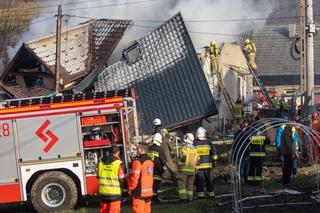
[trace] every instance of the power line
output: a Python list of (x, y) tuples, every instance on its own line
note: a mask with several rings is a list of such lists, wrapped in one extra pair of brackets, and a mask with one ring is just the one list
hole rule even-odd
[(92, 6), (80, 8), (68, 9), (64, 11), (71, 11), (84, 10), (98, 8), (105, 7), (109, 7), (121, 5), (130, 5), (144, 3), (149, 3), (158, 1), (160, 0), (144, 0), (140, 1), (128, 2), (118, 3), (108, 4), (106, 5)]
[[(235, 19), (220, 19), (202, 20), (184, 20), (185, 23), (206, 23), (223, 22), (235, 22), (254, 21), (259, 21), (272, 20), (291, 19), (296, 19), (301, 17), (299, 16), (288, 16), (286, 17), (279, 17), (261, 18), (253, 18)], [(151, 22), (158, 23), (162, 23), (168, 21), (166, 20), (151, 20), (133, 19), (129, 19), (136, 22), (146, 22), (153, 23)], [(74, 17), (88, 19), (99, 19), (97, 18), (84, 16), (76, 15), (70, 15), (68, 16)]]
[[(63, 10), (66, 11), (71, 11), (84, 10), (98, 8), (111, 7), (121, 5), (131, 5), (143, 3), (149, 3), (157, 1), (160, 1), (158, 0), (142, 0), (140, 1), (136, 1), (112, 3), (104, 5), (95, 6), (91, 6), (79, 8), (74, 8)], [(45, 6), (41, 7), (37, 7), (29, 8), (23, 9), (25, 8), (19, 9), (10, 9), (2, 10), (2, 12), (11, 12), (24, 10), (39, 9), (48, 7), (50, 6)], [(41, 11), (40, 13), (45, 14), (49, 14), (56, 13), (56, 10), (48, 10), (46, 11)], [(21, 16), (26, 15), (33, 15), (40, 14), (37, 12), (24, 12), (24, 14), (21, 14)], [(88, 3), (93, 1), (97, 1), (98, 0), (93, 0), (91, 1), (83, 1), (80, 3)], [(52, 5), (50, 7), (56, 7), (59, 5)], [(74, 5), (77, 2), (73, 2)], [(69, 4), (68, 3), (67, 4), (63, 4), (65, 5)]]

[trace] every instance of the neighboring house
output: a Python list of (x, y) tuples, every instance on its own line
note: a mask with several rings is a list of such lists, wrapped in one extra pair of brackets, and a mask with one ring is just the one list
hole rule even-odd
[[(89, 75), (98, 75), (104, 69), (106, 61), (113, 51), (131, 22), (127, 20), (109, 20), (101, 19), (86, 22), (72, 28), (64, 30), (61, 37), (61, 59), (59, 92), (70, 93), (75, 86), (81, 84)], [(4, 71), (0, 79), (0, 85), (5, 92), (12, 98), (21, 98), (47, 95), (53, 92), (55, 88), (55, 63), (56, 35), (53, 34), (48, 36), (22, 44), (20, 48), (10, 63)]]
[[(223, 82), (227, 92), (231, 98), (233, 103), (235, 102), (238, 97), (242, 97), (243, 103), (247, 103), (247, 107), (246, 109), (247, 113), (252, 113), (253, 85), (253, 78), (248, 69), (245, 57), (240, 46), (235, 44), (225, 43), (222, 47), (220, 51), (219, 63), (220, 71), (222, 75)], [(213, 74), (211, 70), (209, 54), (202, 52), (199, 57), (202, 65), (203, 70), (205, 74), (213, 96), (215, 100), (219, 113), (219, 118), (224, 118), (228, 120), (232, 120), (232, 115), (228, 107), (227, 108), (227, 103), (224, 97), (216, 74)], [(217, 118), (212, 118), (216, 125), (210, 124), (210, 128), (217, 127), (218, 122), (215, 122)]]
[[(256, 61), (258, 67), (257, 72), (261, 80), (271, 95), (272, 94), (279, 96), (283, 94), (289, 96), (294, 94), (299, 90), (300, 84), (300, 58), (299, 54), (296, 50), (300, 51), (300, 46), (299, 41), (296, 48), (294, 44), (298, 36), (300, 28), (298, 24), (295, 31), (293, 26), (277, 24), (279, 25), (268, 25), (257, 31), (253, 32), (252, 37), (253, 42), (255, 42), (257, 50)], [(315, 85), (316, 87), (320, 85), (320, 41), (316, 36), (314, 40), (315, 72)], [(316, 97), (316, 103), (320, 103), (318, 95)]]
[(99, 91), (106, 91), (130, 88), (134, 88), (137, 96), (137, 108), (140, 124), (139, 126), (142, 133), (152, 133), (154, 128), (153, 122), (154, 118), (160, 118), (165, 127), (173, 128), (185, 125), (202, 119), (218, 113), (207, 82), (198, 59), (191, 40), (180, 13), (179, 13), (156, 29), (148, 33), (123, 52), (123, 59), (120, 61), (108, 67), (100, 74), (95, 82), (95, 89)]

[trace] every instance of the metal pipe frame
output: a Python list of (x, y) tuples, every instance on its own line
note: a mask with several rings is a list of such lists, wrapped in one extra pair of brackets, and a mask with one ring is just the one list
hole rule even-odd
[[(240, 170), (240, 166), (242, 162), (244, 154), (249, 147), (250, 143), (249, 138), (258, 132), (262, 134), (272, 128), (276, 128), (283, 125), (291, 125), (296, 127), (300, 127), (304, 134), (308, 136), (307, 139), (308, 145), (311, 146), (314, 142), (319, 144), (319, 142), (315, 139), (320, 138), (320, 136), (318, 133), (309, 127), (302, 124), (279, 118), (267, 118), (255, 122), (246, 128), (253, 131), (248, 134), (239, 135), (235, 138), (231, 148), (231, 152), (229, 160), (231, 168), (231, 188), (233, 193), (233, 197), (232, 201), (233, 205), (233, 210), (237, 213), (243, 213), (243, 206), (241, 200), (242, 195), (241, 184)], [(317, 162), (312, 155), (312, 149), (310, 149), (309, 155), (312, 159), (311, 163), (316, 166), (317, 174), (316, 183), (319, 197), (320, 193), (319, 189), (320, 185), (319, 181), (319, 166)], [(238, 142), (243, 141), (242, 144)]]

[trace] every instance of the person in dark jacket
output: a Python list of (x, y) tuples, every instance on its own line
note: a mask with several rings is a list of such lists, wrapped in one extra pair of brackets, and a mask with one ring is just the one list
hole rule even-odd
[(164, 171), (163, 168), (163, 164), (161, 160), (160, 159), (160, 152), (162, 140), (162, 136), (160, 133), (156, 133), (153, 137), (153, 140), (151, 145), (149, 148), (148, 154), (147, 154), (150, 160), (152, 160), (154, 163), (154, 173), (153, 192), (153, 197), (152, 201), (159, 201), (158, 192), (162, 179), (162, 175)]
[(160, 159), (162, 162), (167, 168), (174, 182), (177, 183), (178, 174), (178, 170), (177, 166), (173, 161), (173, 160), (170, 153), (174, 151), (173, 141), (174, 143), (175, 137), (170, 134), (169, 134), (167, 129), (162, 129), (161, 132), (162, 138), (162, 142), (160, 148)]
[(286, 185), (290, 184), (291, 180), (291, 176), (293, 173), (293, 163), (296, 157), (295, 150), (294, 137), (293, 139), (292, 126), (290, 125), (286, 125), (281, 136), (281, 141), (280, 152), (283, 157), (284, 165), (283, 164), (283, 168), (282, 185)]
[(204, 187), (206, 185), (207, 192), (209, 198), (214, 198), (215, 196), (214, 189), (214, 185), (213, 180), (214, 182), (213, 173), (213, 166), (218, 158), (216, 152), (214, 144), (210, 142), (207, 138), (207, 134), (206, 130), (202, 127), (199, 127), (196, 131), (196, 139), (194, 142), (194, 147), (195, 147), (200, 159), (199, 160), (198, 171), (196, 175), (196, 181), (197, 197), (200, 198), (205, 198)]

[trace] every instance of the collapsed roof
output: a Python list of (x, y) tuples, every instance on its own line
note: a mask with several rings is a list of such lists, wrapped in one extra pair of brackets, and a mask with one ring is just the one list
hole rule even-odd
[(163, 125), (170, 128), (185, 124), (195, 120), (207, 117), (218, 113), (207, 82), (199, 62), (191, 40), (180, 13), (179, 13), (163, 24), (137, 41), (131, 46), (123, 52), (123, 56), (122, 60), (106, 68), (98, 77), (95, 83), (95, 89), (98, 91), (106, 91), (130, 88), (134, 88), (138, 98), (137, 103), (137, 109), (140, 122), (140, 130), (144, 133), (150, 133), (153, 129), (153, 118), (160, 118)]
[[(62, 79), (62, 84), (61, 91), (65, 90), (69, 90), (77, 84), (81, 82), (85, 76), (94, 71), (96, 68), (105, 66), (106, 61), (113, 51), (122, 37), (125, 31), (131, 22), (127, 20), (114, 20), (101, 19), (97, 20), (92, 20), (81, 24), (77, 26), (63, 31), (61, 37), (61, 58), (60, 79)], [(36, 72), (38, 74), (46, 74), (54, 77), (55, 69), (56, 34), (54, 34), (35, 40), (27, 42), (22, 45), (13, 59), (6, 69), (1, 77), (1, 86), (7, 91), (17, 98), (26, 97), (30, 96), (30, 91), (35, 88), (27, 88), (20, 84), (7, 84), (8, 76), (14, 73), (19, 73), (24, 75)], [(48, 88), (38, 88), (36, 93), (32, 93), (32, 95), (44, 95)], [(35, 69), (41, 64), (41, 69)]]

